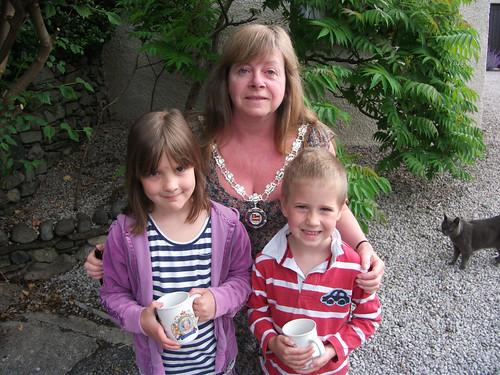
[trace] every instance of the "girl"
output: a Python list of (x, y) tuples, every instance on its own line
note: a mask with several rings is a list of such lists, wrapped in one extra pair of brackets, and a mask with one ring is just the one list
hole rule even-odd
[[(196, 140), (179, 110), (146, 113), (130, 129), (127, 148), (126, 179), (128, 194), (127, 214), (119, 216), (110, 229), (103, 256), (104, 280), (100, 293), (103, 306), (119, 323), (122, 328), (133, 333), (137, 365), (142, 374), (200, 374), (231, 373), (237, 353), (237, 348), (232, 318), (245, 303), (250, 292), (250, 268), (252, 263), (249, 239), (236, 211), (209, 200), (206, 193), (200, 150)], [(184, 291), (202, 294), (192, 305), (199, 320), (199, 334), (196, 340), (182, 347), (168, 338), (155, 316), (155, 309), (162, 306), (156, 300), (164, 294), (176, 291)]]

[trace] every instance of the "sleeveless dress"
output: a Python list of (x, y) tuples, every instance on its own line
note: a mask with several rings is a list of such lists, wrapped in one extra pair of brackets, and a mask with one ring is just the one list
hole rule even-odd
[[(262, 250), (265, 245), (286, 223), (286, 219), (281, 213), (279, 200), (276, 199), (271, 201), (259, 202), (259, 207), (266, 212), (268, 219), (267, 223), (259, 229), (255, 229), (248, 226), (243, 219), (245, 213), (249, 208), (253, 207), (253, 203), (244, 201), (234, 197), (227, 193), (219, 183), (217, 172), (217, 166), (213, 158), (210, 158), (207, 179), (207, 190), (210, 198), (226, 206), (236, 208), (240, 213), (240, 221), (242, 221), (249, 235), (252, 247), (252, 253), (253, 257)], [(248, 327), (246, 313), (246, 307), (234, 317), (238, 347), (238, 354), (235, 368), (238, 375), (247, 374), (256, 374), (260, 373), (259, 355), (259, 346)], [(304, 144), (310, 147), (330, 148), (329, 147), (335, 135), (333, 131), (319, 122), (317, 126), (309, 125)]]

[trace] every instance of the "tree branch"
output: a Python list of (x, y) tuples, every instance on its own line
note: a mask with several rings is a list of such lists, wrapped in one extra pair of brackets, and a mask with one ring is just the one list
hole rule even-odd
[(35, 78), (44, 66), (53, 47), (53, 41), (45, 26), (39, 3), (38, 1), (34, 1), (29, 4), (28, 10), (37, 35), (40, 42), (40, 46), (38, 55), (29, 67), (19, 79), (16, 83), (11, 86), (7, 94), (8, 96), (20, 94)]
[(12, 0), (8, 1), (4, 0), (2, 6), (0, 22), (0, 46), (1, 44), (0, 53), (0, 78), (3, 74), (7, 63), (8, 56), (17, 36), (19, 30), (26, 19), (26, 12), (22, 2), (19, 0)]

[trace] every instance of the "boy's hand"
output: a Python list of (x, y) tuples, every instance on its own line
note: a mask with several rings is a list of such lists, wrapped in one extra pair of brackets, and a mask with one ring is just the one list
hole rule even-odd
[(314, 349), (312, 345), (305, 348), (296, 347), (294, 341), (283, 335), (279, 335), (270, 339), (268, 346), (269, 348), (284, 364), (298, 372), (303, 370), (310, 362), (314, 353)]
[(195, 314), (199, 319), (199, 323), (209, 320), (214, 319), (216, 310), (215, 298), (208, 288), (194, 288), (189, 291), (190, 295), (196, 294), (201, 294), (201, 297), (196, 298), (193, 303), (193, 309)]
[(332, 345), (330, 344), (326, 344), (325, 347), (325, 353), (319, 357), (315, 358), (311, 363), (309, 368), (305, 369), (297, 370), (298, 374), (302, 374), (317, 373), (321, 368), (327, 364), (330, 360), (336, 356), (336, 352)]
[(163, 303), (154, 301), (141, 312), (140, 321), (141, 326), (145, 334), (150, 337), (157, 342), (161, 344), (164, 349), (179, 349), (181, 345), (167, 337), (163, 328), (161, 324), (157, 320), (155, 314), (155, 309), (161, 307)]

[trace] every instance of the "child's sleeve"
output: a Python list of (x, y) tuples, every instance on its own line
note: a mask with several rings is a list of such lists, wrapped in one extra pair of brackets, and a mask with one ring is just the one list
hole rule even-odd
[(115, 221), (112, 225), (106, 241), (105, 248), (103, 255), (103, 268), (104, 272), (103, 285), (100, 289), (100, 300), (103, 307), (117, 322), (121, 328), (130, 332), (144, 334), (140, 322), (140, 316), (144, 307), (138, 304), (132, 294), (132, 289), (129, 277), (130, 272), (127, 266), (128, 261), (126, 244), (125, 245), (120, 225)]
[(211, 287), (210, 290), (213, 294), (216, 301), (216, 311), (215, 318), (225, 315), (234, 316), (245, 304), (251, 291), (250, 286), (250, 271), (252, 263), (251, 244), (246, 230), (241, 222), (237, 220), (233, 234), (231, 237), (230, 250), (229, 254), (230, 258), (228, 274), (224, 281), (217, 287)]
[(267, 298), (267, 290), (266, 277), (265, 262), (260, 260), (264, 258), (260, 254), (256, 259), (252, 271), (252, 292), (248, 301), (248, 323), (251, 331), (258, 341), (264, 356), (266, 356), (269, 340), (273, 337), (277, 336), (278, 334), (274, 328), (268, 301)]
[(369, 294), (359, 287), (354, 285), (352, 296), (352, 303), (355, 307), (352, 311), (352, 318), (340, 328), (338, 332), (333, 335), (328, 336), (327, 340), (331, 343), (337, 353), (337, 357), (336, 361), (344, 361), (351, 351), (364, 344), (367, 339), (374, 334), (380, 323), (382, 318), (380, 301), (376, 293)]

